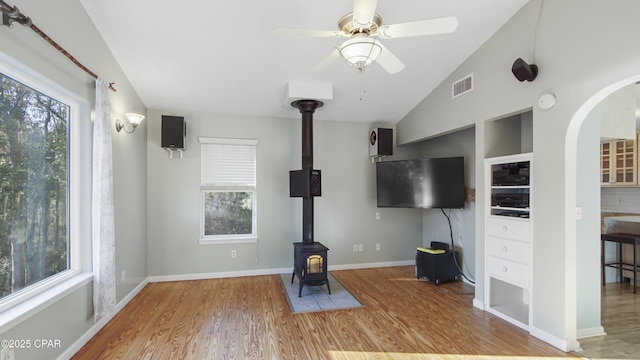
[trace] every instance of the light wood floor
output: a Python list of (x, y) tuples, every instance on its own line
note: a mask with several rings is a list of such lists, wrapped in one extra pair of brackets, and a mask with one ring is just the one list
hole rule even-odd
[(583, 350), (575, 354), (592, 359), (640, 359), (640, 287), (635, 295), (631, 286), (628, 282), (623, 284), (611, 283), (602, 288), (602, 326), (608, 335), (578, 340)]
[(110, 322), (75, 355), (74, 359), (335, 359), (529, 359), (550, 359), (576, 356), (561, 351), (531, 336), (527, 332), (472, 306), (472, 288), (462, 282), (442, 284), (438, 286), (414, 278), (414, 266), (336, 271), (333, 275), (363, 303), (363, 308), (299, 314), (291, 314), (277, 275), (149, 284)]

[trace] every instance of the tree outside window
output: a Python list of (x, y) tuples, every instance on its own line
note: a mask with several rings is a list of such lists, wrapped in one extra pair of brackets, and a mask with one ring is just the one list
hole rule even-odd
[(47, 95), (35, 90), (0, 72), (0, 298), (6, 297), (63, 271), (69, 269), (68, 212), (68, 134), (70, 111), (69, 106)]
[(205, 215), (204, 219), (205, 223), (205, 236), (216, 235), (248, 235), (252, 234), (253, 224), (253, 192), (219, 192), (209, 191), (205, 193)]

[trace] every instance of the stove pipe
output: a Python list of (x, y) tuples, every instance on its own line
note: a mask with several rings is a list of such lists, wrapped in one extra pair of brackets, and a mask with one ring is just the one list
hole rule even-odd
[[(323, 107), (324, 103), (316, 100), (298, 100), (291, 103), (292, 106), (298, 109), (302, 115), (302, 170), (310, 172), (313, 168), (313, 114), (317, 108)], [(314, 244), (314, 204), (313, 195), (303, 197), (303, 235), (302, 244)]]

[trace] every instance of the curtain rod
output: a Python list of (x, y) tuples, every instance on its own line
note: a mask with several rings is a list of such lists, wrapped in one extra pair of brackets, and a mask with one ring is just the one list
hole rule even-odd
[[(2, 13), (2, 24), (11, 27), (14, 21), (22, 25), (30, 27), (32, 30), (65, 56), (77, 66), (95, 79), (98, 79), (98, 75), (93, 72), (82, 64), (66, 50), (35, 25), (32, 22), (30, 18), (21, 13), (17, 7), (8, 5), (5, 1), (0, 0), (0, 10)], [(115, 92), (117, 90), (112, 86), (116, 83), (111, 82), (109, 85), (109, 89)]]

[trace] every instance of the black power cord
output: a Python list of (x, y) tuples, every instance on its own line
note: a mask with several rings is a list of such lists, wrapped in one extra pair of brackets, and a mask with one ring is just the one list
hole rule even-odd
[[(443, 214), (446, 218), (448, 222), (450, 232), (450, 236), (451, 244), (452, 251), (455, 251), (453, 236), (452, 231), (452, 227), (451, 223), (450, 216), (451, 209), (449, 209), (449, 214), (446, 213), (443, 208), (440, 208)], [(464, 278), (472, 284), (475, 284), (475, 281), (472, 280), (467, 277), (462, 270), (458, 263), (457, 258), (456, 256), (453, 256), (454, 261), (459, 272)]]

